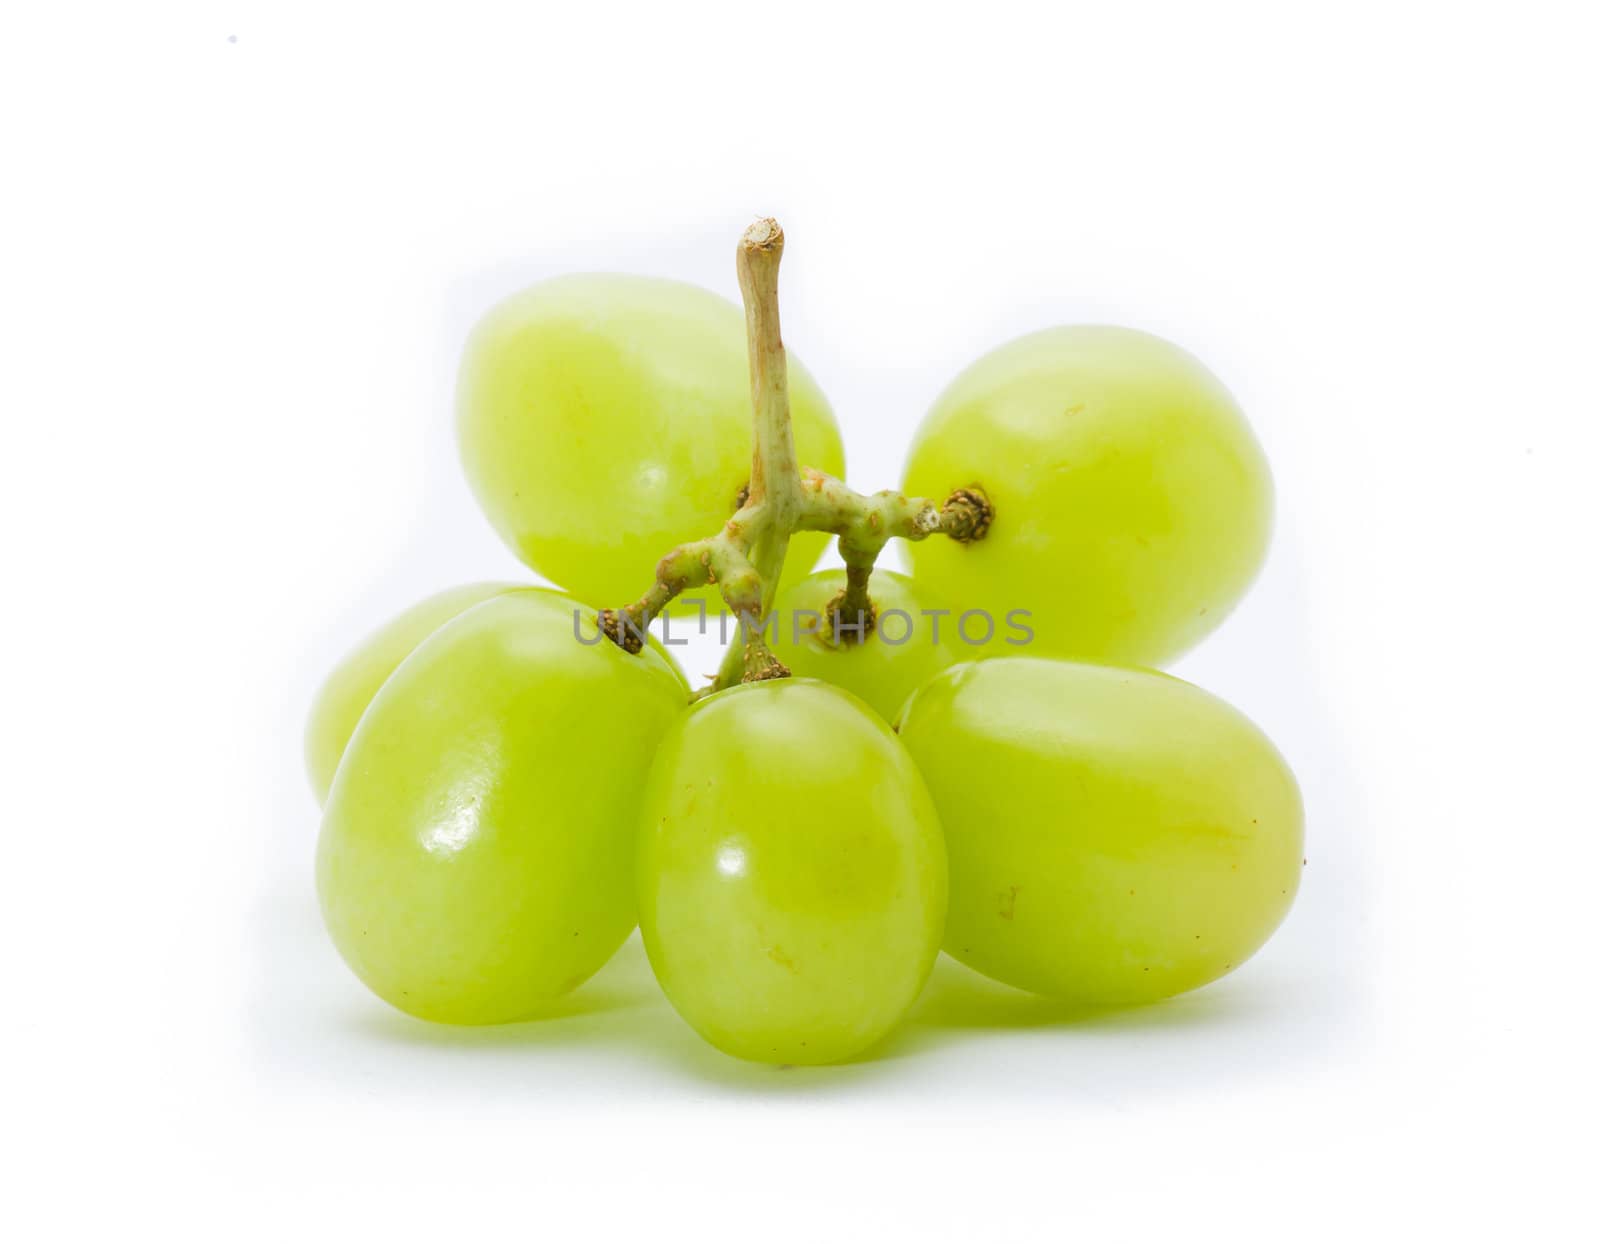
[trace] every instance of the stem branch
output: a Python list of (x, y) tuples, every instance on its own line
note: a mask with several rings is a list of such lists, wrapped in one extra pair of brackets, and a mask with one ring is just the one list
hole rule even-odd
[(765, 217), (747, 228), (738, 245), (736, 264), (745, 313), (755, 436), (750, 481), (737, 512), (717, 535), (678, 546), (658, 563), (654, 585), (637, 601), (625, 608), (601, 610), (598, 623), (609, 637), (630, 652), (640, 651), (649, 622), (681, 592), (713, 582), (740, 623), (742, 643), (731, 644), (711, 689), (789, 674), (765, 642), (764, 633), (792, 533), (803, 530), (834, 533), (847, 568), (847, 586), (829, 607), (861, 641), (870, 630), (875, 616), (867, 588), (875, 561), (890, 538), (920, 540), (938, 532), (964, 543), (983, 538), (993, 518), (993, 507), (977, 485), (957, 490), (942, 504), (889, 490), (865, 497), (819, 471), (798, 467), (788, 395), (786, 355), (780, 332), (777, 283), (785, 236), (775, 220)]
[(739, 242), (736, 264), (739, 284), (744, 302), (754, 424), (754, 447), (749, 493), (750, 503), (770, 502), (774, 525), (786, 535), (792, 528), (792, 519), (798, 503), (800, 475), (795, 452), (788, 395), (786, 353), (781, 339), (777, 283), (785, 235), (775, 220), (766, 217), (749, 226)]

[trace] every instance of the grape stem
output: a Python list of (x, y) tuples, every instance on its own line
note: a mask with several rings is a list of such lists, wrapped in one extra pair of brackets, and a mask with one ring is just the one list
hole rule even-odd
[(941, 533), (964, 543), (983, 538), (993, 518), (993, 507), (977, 485), (958, 490), (942, 504), (890, 490), (864, 496), (822, 472), (797, 465), (788, 395), (786, 355), (780, 331), (776, 283), (785, 237), (776, 220), (764, 217), (745, 230), (737, 250), (737, 273), (744, 304), (754, 420), (754, 448), (749, 485), (736, 512), (717, 534), (681, 545), (659, 561), (653, 586), (633, 605), (599, 612), (600, 629), (628, 652), (640, 652), (649, 623), (681, 592), (715, 584), (741, 628), (709, 690), (789, 674), (767, 643), (766, 628), (791, 535), (798, 530), (836, 534), (847, 571), (846, 587), (829, 603), (829, 615), (842, 642), (852, 636), (857, 643), (872, 629), (874, 613), (868, 592), (871, 570), (889, 538), (920, 540)]

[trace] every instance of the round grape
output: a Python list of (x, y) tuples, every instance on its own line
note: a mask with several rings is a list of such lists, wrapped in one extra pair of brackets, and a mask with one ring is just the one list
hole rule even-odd
[(504, 593), (467, 611), (425, 640), (384, 684), (355, 730), (328, 797), (317, 855), (318, 887), (326, 924), (344, 960), (375, 993), (404, 1012), (435, 1021), (471, 1024), (521, 1019), (579, 984), (606, 962), (634, 925), (633, 848), (641, 785), (656, 743), (689, 699), (684, 678), (656, 645), (631, 656), (606, 639), (585, 647), (574, 634), (573, 610), (584, 610), (586, 639), (595, 637), (592, 614), (567, 597), (535, 588)]
[(918, 770), (885, 724), (852, 695), (809, 679), (781, 679), (737, 686), (695, 703), (664, 738), (650, 774), (642, 812), (638, 878), (640, 924), (651, 965), (674, 1007), (710, 1044), (737, 1057), (773, 1063), (827, 1063), (851, 1058), (876, 1044), (897, 1024), (918, 994), (938, 952), (946, 898), (946, 864), (937, 818)]
[(950, 866), (950, 901), (945, 950), (980, 972), (1017, 987), (1094, 1006), (1145, 1002), (1196, 988), (1239, 966), (1266, 941), (1291, 906), (1302, 867), (1302, 807), (1295, 779), (1271, 743), (1237, 710), (1190, 684), (1155, 672), (1018, 657), (957, 666), (916, 691), (904, 709), (899, 734), (928, 780), (946, 833)]
[[(828, 606), (845, 586), (846, 571), (839, 569), (817, 572), (789, 588), (779, 597), (774, 612), (772, 649), (794, 675), (816, 678), (843, 688), (868, 703), (884, 720), (892, 722), (908, 695), (931, 676), (956, 663), (971, 659), (990, 647), (1003, 651), (998, 634), (981, 647), (963, 637), (955, 617), (907, 576), (875, 568), (868, 587), (878, 621), (861, 637), (840, 627), (837, 633), (828, 618)], [(861, 620), (847, 616), (843, 626), (857, 626)], [(975, 640), (981, 632), (968, 628)]]
[(904, 490), (941, 501), (956, 489), (977, 485), (993, 504), (995, 517), (985, 537), (968, 544), (933, 538), (908, 547), (915, 577), (960, 609), (982, 608), (998, 616), (1018, 608), (1031, 611), (1035, 654), (1139, 665), (1165, 664), (1216, 627), (1247, 588), (1264, 558), (1270, 530), (1273, 491), (1265, 458), (1247, 422), (1226, 388), (1192, 356), (1159, 338), (1125, 328), (1087, 326), (1050, 329), (1013, 341), (980, 359), (952, 382), (925, 418), (909, 451)]
[[(712, 535), (731, 517), (751, 471), (752, 407), (743, 315), (737, 307), (709, 291), (673, 281), (617, 275), (576, 275), (547, 280), (500, 303), (477, 325), (466, 346), (457, 391), (458, 434), (466, 475), (493, 526), (527, 565), (584, 600), (611, 607), (631, 603), (651, 585), (658, 560), (679, 543)], [(800, 462), (839, 477), (844, 469), (842, 443), (831, 410), (811, 377), (791, 354), (788, 369), (794, 439)], [(826, 545), (826, 535), (803, 532), (790, 545), (789, 561), (798, 577), (811, 567)]]

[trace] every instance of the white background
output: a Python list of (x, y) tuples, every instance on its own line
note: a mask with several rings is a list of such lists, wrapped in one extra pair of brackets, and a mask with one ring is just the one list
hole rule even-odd
[[(1317, 1239), (1463, 1232), (1568, 1240), (1593, 1230), (1597, 682), (1593, 665), (1600, 274), (1596, 43), (1586, 6), (1434, 4), (537, 5), (495, 7), (12, 5), (0, 30), (0, 275), (5, 667), (3, 1125), (13, 1142), (0, 1221), (16, 1239), (148, 1220), (169, 1236), (598, 1238)], [(299, 764), (302, 714), (318, 679), (351, 641), (412, 600), (453, 582), (520, 574), (473, 506), (455, 461), (449, 401), (461, 338), (491, 300), (545, 274), (595, 267), (670, 275), (733, 294), (733, 240), (762, 213), (785, 223), (784, 334), (833, 399), (858, 488), (888, 486), (918, 415), (955, 371), (1003, 339), (1055, 322), (1120, 321), (1170, 336), (1207, 360), (1249, 410), (1274, 464), (1281, 516), (1269, 565), (1247, 603), (1177, 671), (1240, 705), (1277, 739), (1304, 783), (1310, 860), (1300, 903), (1271, 947), (1222, 984), (1162, 1007), (1078, 1025), (943, 964), (906, 1033), (876, 1062), (820, 1072), (746, 1068), (703, 1047), (660, 1000), (635, 942), (555, 1020), (493, 1031), (434, 1030), (386, 1010), (344, 970), (319, 928), (309, 871), (318, 817)]]

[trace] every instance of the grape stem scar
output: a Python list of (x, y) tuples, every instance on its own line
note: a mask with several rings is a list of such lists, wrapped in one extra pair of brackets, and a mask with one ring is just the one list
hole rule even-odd
[(791, 536), (799, 530), (837, 535), (846, 570), (846, 586), (827, 606), (833, 634), (858, 640), (871, 630), (875, 614), (868, 593), (871, 569), (890, 538), (918, 541), (940, 533), (965, 544), (983, 538), (994, 518), (993, 506), (977, 484), (956, 490), (943, 504), (890, 490), (863, 496), (839, 480), (797, 462), (788, 395), (786, 355), (779, 328), (777, 277), (785, 239), (777, 221), (764, 217), (745, 230), (737, 250), (737, 273), (744, 305), (754, 421), (754, 449), (749, 483), (734, 514), (717, 534), (678, 546), (659, 561), (651, 588), (630, 606), (599, 611), (599, 627), (611, 640), (633, 654), (642, 650), (647, 625), (681, 592), (713, 584), (740, 625), (739, 641), (732, 644), (709, 691), (790, 673), (766, 643), (764, 623), (769, 615)]

